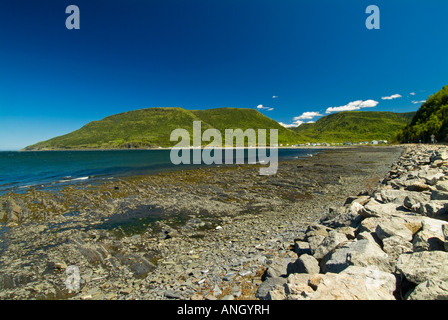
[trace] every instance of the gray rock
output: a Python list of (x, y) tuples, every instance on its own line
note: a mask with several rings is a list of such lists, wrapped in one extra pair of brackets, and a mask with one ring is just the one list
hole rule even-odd
[(367, 218), (374, 217), (379, 217), (396, 214), (397, 213), (397, 209), (399, 206), (399, 204), (393, 203), (394, 202), (390, 203), (383, 204), (376, 201), (372, 199), (365, 205), (363, 210), (360, 211), (360, 213), (363, 217)]
[(295, 241), (294, 244), (294, 252), (298, 254), (298, 255), (307, 254), (311, 254), (310, 246), (308, 242), (302, 241)]
[(369, 289), (374, 290), (382, 290), (388, 294), (393, 295), (396, 289), (396, 278), (393, 274), (381, 271), (375, 266), (371, 265), (366, 267), (351, 266), (341, 272), (341, 274), (347, 275), (355, 279), (362, 281)]
[(348, 241), (347, 237), (343, 234), (340, 233), (336, 231), (331, 231), (328, 236), (324, 239), (314, 251), (313, 255), (317, 260), (321, 260), (326, 254), (336, 247), (340, 243)]
[(385, 272), (391, 272), (392, 267), (388, 256), (377, 244), (367, 240), (354, 240), (342, 244), (328, 253), (320, 263), (322, 272), (326, 273), (329, 272), (338, 273), (352, 265), (364, 267), (371, 265), (376, 265), (381, 270)]
[(383, 251), (388, 254), (389, 258), (393, 261), (397, 261), (400, 255), (406, 253), (412, 253), (413, 251), (413, 245), (411, 242), (407, 241), (402, 237), (398, 236), (394, 236), (383, 239), (382, 244), (383, 242)]
[(388, 219), (383, 219), (379, 220), (378, 224), (375, 230), (376, 233), (381, 240), (390, 237), (394, 236), (398, 236), (402, 237), (405, 241), (411, 241), (413, 237), (412, 231), (406, 227), (403, 220), (398, 218), (392, 218)]
[(317, 235), (315, 236), (314, 236), (307, 238), (307, 240), (309, 244), (311, 254), (314, 255), (317, 249), (325, 238), (327, 236)]
[(420, 230), (414, 237), (412, 241), (413, 247), (413, 252), (427, 251), (444, 250), (444, 238), (437, 234), (430, 231)]
[(406, 197), (404, 199), (403, 204), (406, 208), (410, 209), (415, 205), (419, 203), (427, 202), (430, 200), (430, 196), (426, 194), (419, 192), (408, 192)]
[(448, 300), (448, 282), (441, 280), (436, 280), (430, 279), (432, 280), (427, 280), (421, 283), (408, 293), (405, 298), (407, 300)]
[(442, 226), (442, 230), (445, 240), (444, 248), (446, 252), (447, 250), (448, 252), (448, 225), (444, 225)]
[(433, 190), (431, 193), (431, 200), (448, 200), (448, 192), (446, 191), (437, 190)]
[(276, 277), (287, 276), (288, 272), (288, 266), (290, 263), (294, 263), (296, 259), (288, 257), (284, 257), (284, 258), (275, 259), (271, 265), (268, 268), (266, 272), (266, 276), (269, 277)]
[(292, 274), (288, 280), (285, 291), (289, 293), (288, 300), (395, 300), (394, 296), (382, 289), (369, 285), (369, 280), (371, 284), (375, 283), (369, 279), (367, 274), (365, 279), (357, 275), (353, 277), (349, 274), (343, 274), (328, 273), (324, 274), (319, 274), (311, 275), (308, 279), (301, 277), (294, 277)]
[(338, 232), (344, 235), (345, 235), (348, 240), (352, 240), (356, 238), (356, 235), (357, 229), (349, 226), (345, 226), (345, 227), (338, 228), (337, 231)]
[(344, 227), (357, 227), (360, 222), (362, 221), (363, 217), (357, 213), (364, 207), (360, 203), (355, 202), (352, 203), (348, 212), (342, 211), (335, 215), (331, 217), (327, 217), (320, 221), (321, 224), (334, 229)]
[(438, 190), (446, 192), (448, 192), (448, 180), (441, 180), (443, 181), (438, 181), (436, 185), (435, 185), (437, 189)]
[(409, 281), (413, 283), (418, 284), (431, 279), (448, 280), (448, 252), (440, 251), (425, 251), (408, 254), (401, 254), (396, 265), (397, 271)]
[(171, 290), (167, 290), (169, 291), (166, 291), (164, 295), (165, 295), (166, 298), (173, 299), (179, 299), (181, 298), (181, 294), (179, 292)]
[(405, 187), (405, 190), (412, 191), (422, 192), (423, 191), (431, 190), (431, 187), (425, 183), (421, 182), (413, 182), (411, 183)]
[(299, 257), (295, 262), (288, 264), (287, 270), (287, 274), (289, 275), (295, 273), (306, 273), (310, 274), (319, 273), (320, 270), (319, 263), (314, 257), (310, 255), (304, 254)]
[(425, 179), (426, 183), (431, 186), (437, 184), (438, 181), (443, 177), (444, 177), (444, 174), (437, 169), (430, 169), (428, 170), (422, 171), (419, 173), (419, 177)]
[(258, 288), (255, 296), (261, 300), (266, 300), (268, 297), (269, 291), (273, 290), (276, 286), (281, 286), (287, 283), (287, 278), (279, 277), (270, 277), (265, 280)]
[(448, 222), (437, 219), (435, 219), (427, 217), (423, 217), (422, 220), (422, 230), (437, 234), (440, 238), (444, 240), (445, 236), (443, 229), (445, 227), (443, 226), (448, 227)]
[(440, 218), (447, 217), (448, 213), (448, 201), (433, 200), (425, 203), (418, 203), (412, 206), (411, 211), (418, 213), (422, 215), (427, 216), (433, 218)]
[(383, 189), (376, 193), (375, 194), (375, 200), (382, 203), (394, 203), (400, 205), (402, 204), (405, 198), (408, 194), (408, 192), (401, 190), (387, 189)]
[(318, 224), (311, 224), (313, 225), (309, 225), (305, 233), (307, 241), (309, 237), (320, 236), (326, 237), (328, 236), (328, 232), (332, 230), (332, 229), (326, 226)]

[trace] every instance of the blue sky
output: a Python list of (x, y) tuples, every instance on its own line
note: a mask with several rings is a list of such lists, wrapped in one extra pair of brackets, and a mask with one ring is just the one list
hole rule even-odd
[[(0, 5), (0, 150), (16, 150), (31, 144), (76, 130), (88, 122), (121, 112), (150, 107), (182, 107), (188, 109), (202, 109), (224, 107), (259, 108), (260, 112), (286, 125), (316, 120), (329, 113), (352, 109), (374, 111), (408, 112), (417, 110), (422, 101), (448, 83), (448, 1), (444, 0), (346, 0), (342, 1), (326, 0), (129, 0), (125, 1), (103, 0), (1, 0)], [(374, 4), (380, 8), (380, 30), (368, 30), (365, 25), (367, 6)], [(80, 10), (80, 30), (68, 30), (65, 25), (67, 5), (77, 5)]]

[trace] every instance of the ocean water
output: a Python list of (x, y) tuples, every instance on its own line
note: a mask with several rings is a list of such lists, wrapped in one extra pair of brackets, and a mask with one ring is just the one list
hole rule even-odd
[[(0, 195), (10, 191), (20, 193), (30, 188), (45, 189), (57, 189), (71, 184), (75, 184), (86, 181), (93, 184), (106, 180), (123, 177), (150, 174), (165, 171), (187, 169), (207, 165), (205, 164), (191, 165), (184, 164), (174, 165), (170, 160), (170, 150), (164, 149), (162, 150), (110, 150), (76, 151), (6, 151), (0, 152)], [(287, 160), (308, 157), (323, 151), (322, 149), (290, 148), (278, 149), (278, 160)], [(247, 159), (248, 152), (245, 148), (244, 163), (248, 163)], [(266, 153), (269, 157), (269, 148)]]

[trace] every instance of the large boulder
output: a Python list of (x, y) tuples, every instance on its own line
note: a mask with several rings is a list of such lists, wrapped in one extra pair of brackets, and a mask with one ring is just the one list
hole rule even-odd
[(294, 262), (289, 263), (287, 267), (287, 272), (289, 276), (289, 274), (298, 273), (306, 273), (310, 274), (319, 273), (320, 269), (319, 266), (319, 262), (312, 256), (307, 254), (303, 254)]
[(383, 219), (379, 220), (375, 231), (378, 237), (382, 240), (389, 237), (396, 236), (402, 237), (405, 241), (411, 241), (413, 237), (412, 231), (408, 228), (406, 226), (403, 220), (395, 217), (392, 217), (388, 219)]
[(419, 203), (424, 203), (429, 201), (430, 199), (430, 195), (425, 193), (417, 192), (408, 192), (406, 196), (403, 201), (403, 206), (408, 209), (410, 210), (413, 206)]
[(323, 239), (323, 240), (319, 245), (314, 251), (313, 255), (317, 260), (321, 260), (324, 256), (338, 245), (341, 243), (348, 241), (347, 237), (343, 234), (336, 231), (331, 231), (327, 237)]
[(282, 287), (287, 282), (287, 278), (279, 277), (269, 277), (259, 286), (255, 295), (258, 299), (263, 300), (269, 299), (269, 292), (273, 290), (277, 287)]
[(393, 295), (396, 289), (397, 282), (395, 276), (391, 273), (384, 272), (378, 269), (378, 267), (371, 265), (373, 266), (361, 267), (355, 266), (351, 266), (344, 270), (340, 274), (348, 275), (353, 278), (361, 281), (366, 284), (369, 289), (374, 290), (379, 289), (384, 291), (391, 295)]
[(266, 274), (267, 277), (286, 277), (288, 273), (288, 267), (290, 263), (295, 263), (296, 259), (286, 256), (286, 257), (274, 259), (267, 269)]
[(393, 261), (397, 261), (400, 255), (404, 254), (405, 253), (412, 253), (413, 251), (413, 245), (411, 242), (407, 241), (402, 237), (398, 236), (391, 236), (393, 237), (389, 237), (382, 240), (383, 246), (383, 251), (388, 254), (390, 260)]
[(409, 192), (402, 190), (386, 189), (382, 189), (381, 191), (375, 192), (373, 196), (376, 201), (384, 204), (385, 203), (389, 203), (393, 202), (393, 203), (401, 205), (408, 194)]
[(441, 280), (435, 280), (431, 279), (421, 283), (408, 293), (405, 298), (407, 300), (448, 300), (448, 282)]
[(432, 218), (424, 217), (423, 219), (422, 228), (414, 237), (412, 242), (414, 247), (414, 252), (423, 251), (432, 251), (439, 250), (443, 251), (445, 242), (445, 236), (442, 229), (443, 225), (448, 225), (448, 222)]
[(419, 284), (430, 279), (443, 280), (448, 280), (448, 252), (440, 251), (425, 251), (421, 252), (418, 252), (400, 255), (396, 265), (398, 273), (404, 276), (409, 281), (415, 284)]
[(363, 217), (358, 213), (363, 209), (363, 205), (358, 202), (354, 201), (348, 207), (330, 208), (329, 215), (320, 221), (321, 224), (326, 226), (330, 228), (353, 227), (357, 227), (360, 222), (362, 221)]
[(349, 274), (337, 274), (333, 273), (309, 275), (305, 277), (301, 275), (291, 275), (284, 289), (285, 296), (281, 294), (282, 288), (276, 288), (278, 291), (273, 295), (279, 297), (285, 297), (289, 300), (395, 300), (394, 296), (380, 286), (374, 285), (375, 281), (368, 281), (368, 272), (365, 279), (355, 272), (355, 275)]
[(430, 200), (448, 200), (448, 191), (434, 190), (431, 193)]
[(365, 204), (363, 208), (359, 213), (365, 218), (375, 217), (379, 217), (396, 214), (397, 212), (397, 208), (401, 206), (400, 205), (392, 202), (383, 204), (373, 199), (372, 199), (367, 203)]
[(434, 218), (438, 218), (445, 219), (448, 217), (448, 201), (442, 200), (430, 200), (432, 201), (418, 203), (412, 206), (411, 211), (415, 212), (422, 215)]
[(321, 268), (322, 272), (327, 273), (327, 272), (338, 273), (352, 265), (364, 267), (371, 265), (377, 266), (381, 271), (388, 272), (392, 272), (392, 266), (387, 254), (374, 242), (367, 240), (354, 240), (352, 241), (346, 242), (338, 246), (327, 254), (321, 261)]
[(441, 180), (440, 182), (439, 180), (435, 186), (437, 190), (448, 192), (448, 180)]

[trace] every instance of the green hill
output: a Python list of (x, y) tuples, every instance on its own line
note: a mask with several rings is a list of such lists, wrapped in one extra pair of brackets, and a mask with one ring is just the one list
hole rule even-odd
[(440, 91), (429, 97), (425, 103), (424, 102), (413, 118), (411, 123), (404, 128), (403, 131), (398, 134), (397, 140), (401, 142), (419, 142), (419, 141), (428, 143), (431, 142), (431, 135), (434, 134), (438, 142), (448, 142), (448, 85), (443, 87)]
[(327, 142), (327, 143), (348, 141), (353, 142), (358, 142), (376, 140), (386, 140), (390, 141), (398, 132), (410, 122), (415, 113), (399, 113), (385, 112), (363, 111), (347, 111), (331, 114), (321, 118), (314, 123), (308, 124), (303, 124), (298, 127), (292, 129), (300, 136), (301, 140), (306, 140), (309, 142)]
[[(254, 129), (257, 135), (257, 129), (266, 129), (268, 144), (270, 140), (269, 129), (278, 129), (278, 143), (283, 145), (310, 142), (342, 142), (346, 141), (357, 142), (375, 140), (389, 140), (411, 121), (414, 113), (400, 114), (388, 112), (376, 112), (354, 111), (336, 113), (323, 117), (313, 124), (303, 124), (296, 128), (286, 128), (254, 109), (230, 108), (223, 108), (203, 110), (186, 110), (182, 108), (149, 108), (112, 115), (98, 121), (92, 121), (81, 128), (68, 134), (57, 137), (26, 147), (25, 150), (53, 150), (76, 149), (117, 149), (171, 147), (178, 143), (169, 141), (171, 133), (174, 129), (181, 128), (185, 129), (189, 132), (192, 145), (193, 121), (201, 121), (202, 132), (207, 129), (214, 128), (221, 132), (223, 143), (225, 142), (225, 129)], [(207, 145), (209, 141), (202, 144)]]
[(217, 108), (219, 109), (198, 110), (192, 111), (193, 114), (221, 132), (224, 140), (225, 129), (240, 129), (244, 130), (249, 129), (254, 129), (257, 134), (257, 129), (266, 129), (266, 136), (267, 134), (266, 143), (270, 141), (269, 129), (278, 129), (278, 144), (294, 144), (300, 142), (300, 137), (293, 131), (282, 126), (276, 121), (265, 116), (256, 110), (252, 109), (230, 108)]
[[(178, 143), (170, 141), (170, 135), (173, 130), (179, 128), (187, 129), (192, 140), (193, 121), (202, 121), (201, 127), (202, 131), (213, 127), (220, 130), (224, 140), (224, 129), (240, 129), (244, 130), (248, 128), (278, 129), (278, 135), (279, 143), (297, 143), (298, 137), (294, 132), (283, 127), (273, 120), (252, 109), (228, 108), (191, 111), (180, 108), (149, 108), (112, 115), (98, 121), (92, 121), (81, 128), (68, 134), (61, 136), (26, 147), (25, 150), (49, 150), (72, 149), (112, 149), (135, 148), (166, 147), (171, 147)], [(271, 141), (268, 135), (267, 142)], [(207, 145), (208, 141), (202, 144)]]

